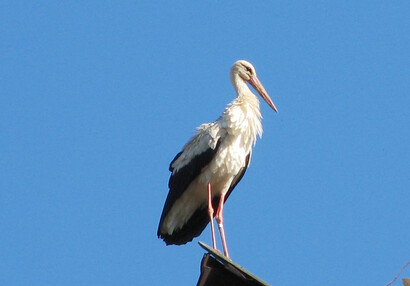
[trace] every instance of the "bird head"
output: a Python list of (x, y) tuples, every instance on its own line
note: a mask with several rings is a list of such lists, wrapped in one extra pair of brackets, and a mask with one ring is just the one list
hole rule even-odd
[(240, 78), (244, 81), (249, 83), (260, 95), (271, 108), (276, 112), (278, 112), (278, 111), (276, 107), (266, 91), (262, 84), (259, 80), (256, 74), (256, 71), (252, 64), (247, 61), (243, 60), (238, 60), (240, 61), (235, 62), (231, 70), (231, 75), (239, 75)]

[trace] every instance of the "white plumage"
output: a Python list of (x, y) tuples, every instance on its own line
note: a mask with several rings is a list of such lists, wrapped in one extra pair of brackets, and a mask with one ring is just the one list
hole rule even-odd
[[(223, 233), (222, 218), (218, 219), (219, 208), (221, 218), (223, 204), (230, 193), (242, 177), (249, 164), (253, 145), (256, 143), (257, 136), (261, 137), (262, 133), (261, 115), (259, 107), (259, 100), (251, 91), (246, 83), (247, 81), (256, 89), (271, 108), (277, 111), (275, 106), (256, 76), (255, 68), (248, 62), (243, 60), (235, 62), (231, 70), (231, 80), (238, 96), (229, 104), (223, 113), (215, 122), (202, 124), (197, 130), (197, 134), (189, 141), (171, 163), (170, 168), (172, 173), (169, 184), (170, 189), (161, 218), (158, 230), (158, 236), (164, 239), (167, 244), (184, 244), (200, 234), (206, 226), (213, 214), (208, 214), (208, 185), (212, 190), (212, 198), (213, 204), (218, 206), (217, 219)], [(225, 256), (229, 254), (224, 243)], [(218, 201), (223, 198), (222, 202)]]

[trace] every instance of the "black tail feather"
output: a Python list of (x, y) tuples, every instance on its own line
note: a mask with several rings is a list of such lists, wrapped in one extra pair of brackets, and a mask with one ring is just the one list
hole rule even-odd
[[(164, 240), (167, 245), (181, 245), (191, 241), (196, 237), (199, 236), (206, 227), (209, 222), (209, 217), (207, 205), (203, 205), (194, 212), (194, 213), (181, 229), (175, 230), (171, 235), (162, 233), (161, 233), (159, 229), (157, 235)], [(219, 196), (213, 198), (213, 208), (216, 210), (219, 204)]]

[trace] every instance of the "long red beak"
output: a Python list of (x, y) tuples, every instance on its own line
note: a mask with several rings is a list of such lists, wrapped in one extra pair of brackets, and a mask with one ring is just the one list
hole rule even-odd
[(250, 78), (248, 82), (253, 86), (253, 87), (260, 95), (271, 108), (276, 112), (278, 112), (278, 111), (275, 105), (271, 99), (263, 86), (259, 80), (256, 76), (254, 76)]

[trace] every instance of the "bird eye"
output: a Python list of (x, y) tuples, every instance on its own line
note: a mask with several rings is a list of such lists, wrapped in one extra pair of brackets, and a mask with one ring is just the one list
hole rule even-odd
[(252, 73), (252, 71), (250, 67), (246, 66), (245, 66), (247, 73), (248, 71), (251, 75)]

